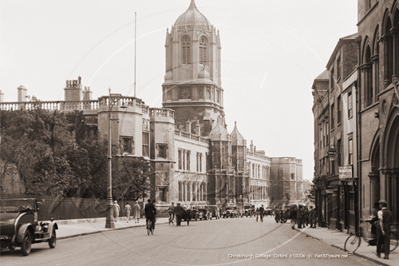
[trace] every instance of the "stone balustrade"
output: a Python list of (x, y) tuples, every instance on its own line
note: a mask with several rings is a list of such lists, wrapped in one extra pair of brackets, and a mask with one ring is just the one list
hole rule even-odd
[(150, 117), (163, 117), (168, 118), (166, 117), (174, 118), (174, 110), (162, 108), (150, 108)]
[(92, 100), (88, 101), (47, 101), (25, 102), (0, 102), (0, 110), (7, 110), (11, 111), (23, 109), (21, 110), (31, 110), (36, 108), (40, 108), (46, 110), (57, 110), (61, 112), (65, 112), (79, 110), (99, 110), (99, 104), (98, 100)]
[(177, 129), (175, 129), (175, 135), (194, 140), (208, 144), (208, 139), (202, 137), (198, 135), (196, 135), (183, 131), (181, 131)]

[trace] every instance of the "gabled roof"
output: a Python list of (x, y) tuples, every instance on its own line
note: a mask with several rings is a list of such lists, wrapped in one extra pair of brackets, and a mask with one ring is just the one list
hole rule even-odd
[(235, 126), (233, 132), (231, 133), (231, 137), (232, 145), (243, 146), (245, 146), (244, 142), (245, 142), (244, 138), (243, 137), (240, 133), (237, 128), (236, 122), (235, 121)]
[(223, 118), (220, 116), (219, 116), (216, 124), (213, 128), (209, 135), (210, 135), (211, 142), (212, 141), (229, 141), (229, 135), (224, 123)]

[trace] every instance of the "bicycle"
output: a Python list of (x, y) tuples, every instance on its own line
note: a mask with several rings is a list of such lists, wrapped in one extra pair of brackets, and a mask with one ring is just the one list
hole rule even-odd
[[(374, 244), (370, 244), (371, 241), (375, 241), (375, 239), (367, 239), (363, 237), (360, 233), (353, 234), (351, 233), (346, 240), (344, 246), (344, 251), (354, 254), (361, 244), (361, 239), (363, 238), (365, 242), (369, 245), (376, 245)], [(390, 252), (392, 252), (398, 247), (399, 241), (398, 236), (392, 231), (391, 230), (390, 245)]]
[(152, 236), (154, 231), (154, 227), (153, 220), (151, 219), (147, 219), (147, 228), (146, 226), (147, 230), (147, 234), (150, 235), (150, 232)]

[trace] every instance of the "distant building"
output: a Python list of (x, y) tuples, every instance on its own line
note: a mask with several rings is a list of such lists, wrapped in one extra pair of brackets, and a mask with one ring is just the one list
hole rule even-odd
[[(265, 207), (291, 203), (303, 196), (302, 175), (302, 160), (293, 157), (281, 158), (274, 158), (266, 156), (264, 151), (257, 151), (251, 140), (250, 148), (236, 125), (231, 133), (227, 130), (223, 105), (224, 90), (221, 86), (221, 49), (219, 33), (199, 11), (192, 0), (188, 9), (176, 21), (166, 36), (166, 67), (163, 88), (163, 108), (151, 108), (138, 98), (114, 94), (100, 97), (92, 101), (90, 88), (82, 86), (82, 78), (65, 82), (65, 102), (38, 102), (43, 108), (65, 112), (82, 110), (89, 135), (108, 141), (110, 129), (112, 144), (122, 156), (142, 156), (148, 159), (155, 174), (150, 178), (151, 186), (150, 197), (156, 200), (158, 209), (167, 208), (171, 202), (178, 202), (188, 206), (199, 206), (216, 205), (220, 207), (228, 206), (241, 208), (252, 205), (259, 207), (262, 203)], [(22, 100), (16, 103), (0, 103), (0, 109), (9, 109), (31, 108), (32, 103), (23, 100), (26, 90), (18, 89)]]

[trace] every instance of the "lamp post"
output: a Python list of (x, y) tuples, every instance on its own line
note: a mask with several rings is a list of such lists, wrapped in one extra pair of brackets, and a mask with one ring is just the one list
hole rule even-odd
[[(121, 95), (113, 96), (112, 98), (111, 93), (111, 89), (109, 89), (108, 113), (108, 152), (107, 156), (108, 168), (108, 173), (107, 196), (107, 212), (105, 228), (113, 228), (115, 227), (112, 213), (113, 209), (112, 196), (112, 151), (111, 124), (111, 112), (113, 107), (122, 97)], [(127, 108), (126, 106), (122, 105), (121, 108)]]

